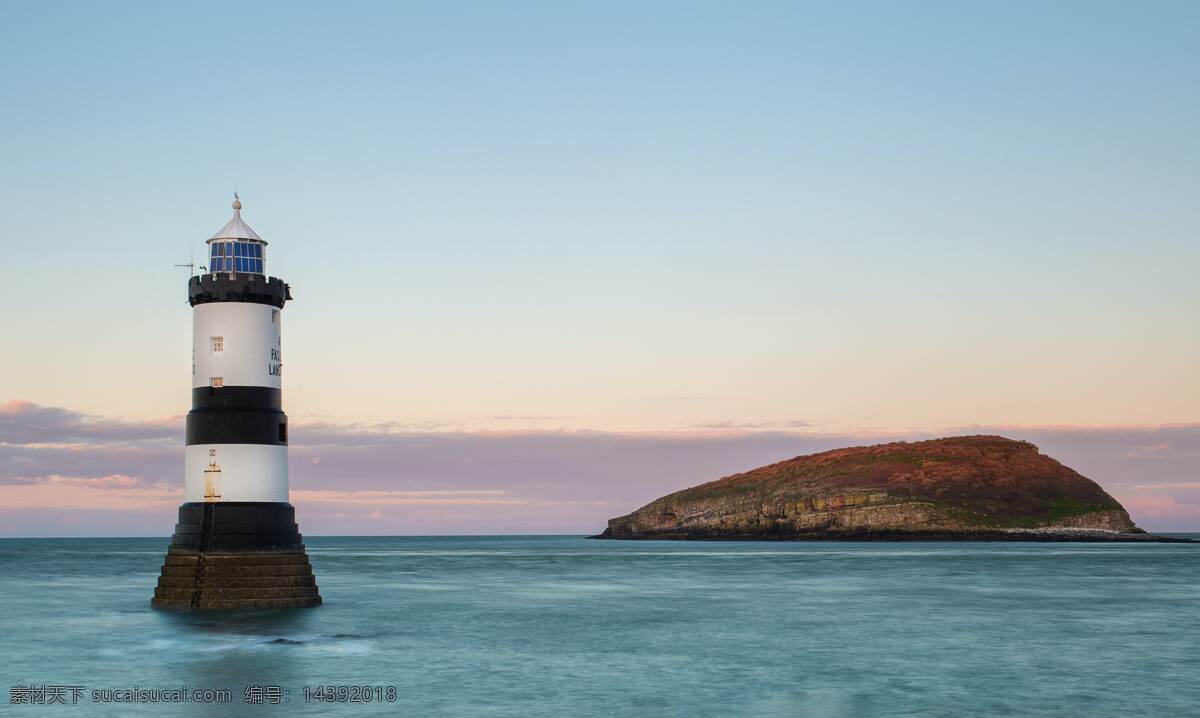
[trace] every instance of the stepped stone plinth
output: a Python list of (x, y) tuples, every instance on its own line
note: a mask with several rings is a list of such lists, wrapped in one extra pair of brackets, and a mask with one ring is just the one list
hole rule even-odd
[(185, 503), (180, 509), (180, 519), (162, 567), (152, 606), (164, 609), (274, 609), (320, 606), (322, 599), (290, 504), (256, 504), (233, 502)]

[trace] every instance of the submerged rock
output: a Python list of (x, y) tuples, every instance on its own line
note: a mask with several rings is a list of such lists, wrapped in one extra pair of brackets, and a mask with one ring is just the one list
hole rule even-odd
[(1122, 505), (1091, 480), (1043, 454), (1032, 443), (982, 435), (847, 448), (798, 457), (667, 495), (629, 514), (610, 520), (601, 538), (706, 539), (1001, 540), (1160, 540), (1137, 528)]

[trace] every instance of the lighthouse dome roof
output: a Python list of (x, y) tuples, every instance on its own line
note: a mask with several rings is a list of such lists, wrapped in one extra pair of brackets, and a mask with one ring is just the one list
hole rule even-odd
[(235, 192), (235, 199), (233, 203), (234, 215), (229, 222), (211, 237), (209, 241), (224, 239), (246, 239), (266, 243), (259, 235), (245, 223), (240, 214), (242, 203)]

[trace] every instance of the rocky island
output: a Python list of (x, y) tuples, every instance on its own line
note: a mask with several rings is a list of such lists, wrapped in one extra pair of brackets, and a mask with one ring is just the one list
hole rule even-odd
[(791, 459), (666, 495), (627, 515), (609, 520), (607, 529), (595, 539), (880, 540), (1185, 541), (1154, 536), (1136, 527), (1121, 504), (1094, 482), (1039, 451), (1033, 444), (1001, 437), (980, 435), (839, 449)]

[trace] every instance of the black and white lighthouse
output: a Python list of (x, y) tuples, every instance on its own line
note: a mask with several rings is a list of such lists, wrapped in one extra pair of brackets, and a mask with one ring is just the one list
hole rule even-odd
[(161, 608), (285, 608), (315, 606), (321, 601), (288, 496), (287, 418), (282, 409), (281, 317), (285, 302), (292, 299), (288, 283), (265, 274), (267, 243), (242, 220), (240, 199), (235, 194), (233, 218), (208, 241), (208, 272), (189, 278), (188, 299), (193, 309), (192, 374), (192, 407), (186, 418), (185, 496), (152, 604)]

